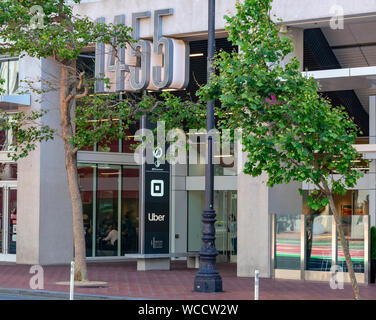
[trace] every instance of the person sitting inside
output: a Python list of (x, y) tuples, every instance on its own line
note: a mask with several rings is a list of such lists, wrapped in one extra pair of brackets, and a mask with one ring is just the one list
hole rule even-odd
[(109, 232), (106, 238), (103, 239), (103, 241), (109, 242), (108, 248), (114, 250), (114, 254), (117, 255), (117, 244), (118, 236), (117, 225), (114, 223), (113, 223)]

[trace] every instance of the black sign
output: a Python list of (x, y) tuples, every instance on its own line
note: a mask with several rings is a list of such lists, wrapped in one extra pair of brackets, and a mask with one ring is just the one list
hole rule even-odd
[[(170, 202), (170, 165), (166, 160), (165, 165), (161, 163), (164, 161), (165, 155), (161, 148), (156, 148), (154, 151), (154, 164), (145, 164), (145, 215), (144, 219), (145, 223), (145, 254), (169, 254), (169, 242)], [(151, 129), (152, 125), (148, 122), (147, 128)]]

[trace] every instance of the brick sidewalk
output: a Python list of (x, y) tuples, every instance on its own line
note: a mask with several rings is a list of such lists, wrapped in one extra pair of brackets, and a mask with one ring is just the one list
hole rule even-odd
[[(248, 300), (253, 299), (253, 278), (236, 278), (236, 265), (224, 264), (219, 264), (218, 268), (223, 279), (224, 293), (216, 294), (198, 294), (192, 292), (194, 279), (197, 270), (187, 270), (185, 262), (172, 262), (172, 271), (136, 272), (136, 262), (123, 262), (119, 263), (88, 263), (89, 279), (93, 281), (104, 281), (109, 284), (103, 288), (76, 288), (74, 292), (83, 294), (164, 300)], [(329, 283), (280, 280), (260, 279), (260, 300), (317, 300), (352, 299), (353, 297), (350, 284), (346, 284), (344, 290), (330, 290)], [(0, 288), (30, 289), (29, 282), (32, 276), (29, 272), (30, 266), (10, 264), (0, 264)], [(69, 292), (69, 287), (56, 285), (56, 282), (69, 281), (70, 266), (49, 266), (44, 268), (44, 290), (63, 292)], [(376, 285), (360, 285), (360, 291), (363, 299), (376, 300)]]

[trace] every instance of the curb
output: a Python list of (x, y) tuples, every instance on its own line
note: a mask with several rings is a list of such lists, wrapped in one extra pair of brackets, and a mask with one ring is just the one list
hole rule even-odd
[[(69, 300), (69, 293), (53, 291), (39, 290), (16, 289), (10, 288), (0, 288), (0, 294), (6, 295), (17, 296), (28, 298), (36, 297), (54, 300), (56, 299), (63, 300)], [(135, 301), (152, 300), (154, 299), (136, 298), (130, 297), (108, 296), (94, 295), (78, 293), (74, 295), (74, 300), (122, 300)]]

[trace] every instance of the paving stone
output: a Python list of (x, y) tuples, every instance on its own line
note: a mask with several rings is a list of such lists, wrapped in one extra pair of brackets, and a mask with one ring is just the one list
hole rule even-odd
[[(136, 262), (112, 263), (88, 263), (88, 274), (91, 281), (106, 281), (108, 286), (101, 288), (75, 288), (75, 292), (83, 294), (135, 298), (174, 300), (254, 300), (254, 278), (237, 278), (236, 273), (236, 264), (219, 264), (218, 268), (223, 280), (224, 293), (212, 294), (201, 294), (193, 292), (193, 284), (197, 270), (186, 269), (186, 262), (178, 261), (171, 264), (172, 271), (136, 272)], [(353, 299), (351, 285), (345, 285), (345, 290), (332, 290), (327, 282), (292, 281), (267, 279), (260, 279), (260, 300), (320, 300)], [(29, 282), (33, 274), (29, 274), (30, 266), (19, 265), (6, 263), (0, 263), (0, 288), (13, 288), (30, 290)], [(69, 292), (69, 287), (62, 287), (55, 283), (63, 281), (69, 281), (70, 269), (69, 265), (63, 266), (44, 266), (44, 291)], [(362, 298), (369, 300), (376, 300), (376, 285), (359, 285)]]

